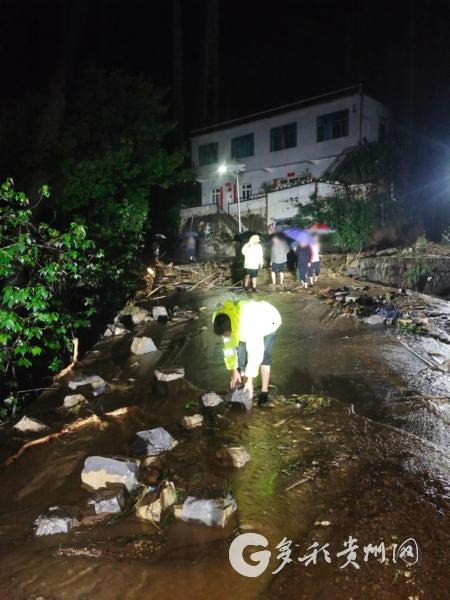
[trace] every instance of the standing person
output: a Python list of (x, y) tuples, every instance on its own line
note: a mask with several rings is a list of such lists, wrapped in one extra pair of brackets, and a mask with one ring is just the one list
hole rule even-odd
[(187, 255), (189, 262), (196, 262), (196, 241), (194, 236), (189, 236), (186, 242), (186, 249)]
[(281, 316), (277, 309), (266, 301), (246, 300), (235, 302), (228, 300), (213, 314), (213, 328), (216, 335), (222, 336), (224, 344), (223, 349), (225, 363), (227, 370), (231, 371), (230, 385), (232, 389), (246, 377), (244, 388), (248, 391), (251, 399), (253, 395), (253, 380), (258, 374), (259, 369), (261, 376), (261, 390), (258, 401), (258, 405), (265, 405), (268, 401), (268, 393), (270, 377), (271, 353), (277, 330), (282, 323)]
[(314, 243), (311, 244), (311, 253), (312, 251), (310, 274), (310, 280), (311, 284), (315, 284), (317, 281), (320, 274), (320, 237), (316, 234), (313, 235)]
[(272, 285), (276, 286), (276, 275), (279, 274), (280, 284), (282, 287), (284, 283), (284, 274), (287, 264), (287, 255), (289, 251), (289, 248), (285, 240), (277, 236), (272, 237), (271, 254), (271, 273)]
[(306, 289), (308, 288), (308, 282), (310, 274), (311, 263), (312, 259), (312, 253), (311, 246), (305, 242), (301, 242), (296, 248), (297, 270), (297, 275), (298, 279), (301, 283), (303, 288)]
[(257, 280), (258, 270), (264, 266), (263, 250), (260, 243), (260, 239), (258, 235), (252, 235), (247, 243), (242, 247), (242, 253), (245, 257), (244, 266), (246, 272), (244, 280), (244, 288), (248, 290), (250, 281), (251, 279), (252, 292), (257, 293)]

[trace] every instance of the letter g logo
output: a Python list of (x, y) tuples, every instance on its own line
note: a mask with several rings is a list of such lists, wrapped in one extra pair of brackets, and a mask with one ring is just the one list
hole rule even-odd
[(258, 563), (253, 565), (246, 562), (243, 557), (243, 550), (248, 546), (258, 546), (267, 547), (268, 541), (263, 535), (252, 533), (246, 533), (236, 537), (231, 544), (229, 550), (229, 559), (232, 566), (239, 574), (248, 577), (257, 577), (263, 573), (269, 564), (271, 553), (269, 550), (255, 552), (250, 555), (250, 559)]

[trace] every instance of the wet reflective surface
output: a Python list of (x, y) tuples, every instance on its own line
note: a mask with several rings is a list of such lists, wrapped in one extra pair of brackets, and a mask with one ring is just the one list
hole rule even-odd
[[(391, 332), (367, 329), (355, 320), (334, 312), (325, 303), (305, 293), (260, 293), (258, 299), (268, 299), (278, 307), (284, 320), (273, 353), (272, 383), (276, 389), (274, 406), (245, 413), (223, 407), (218, 414), (206, 414), (204, 427), (188, 432), (179, 427), (181, 416), (196, 412), (200, 390), (226, 391), (228, 379), (222, 364), (220, 341), (213, 337), (210, 325), (212, 310), (232, 293), (220, 289), (207, 295), (180, 293), (170, 303), (197, 310), (200, 318), (138, 327), (139, 335), (151, 335), (161, 352), (139, 357), (128, 354), (132, 335), (100, 342), (82, 364), (82, 373), (100, 375), (109, 382), (107, 394), (89, 401), (89, 410), (101, 414), (126, 405), (139, 408), (123, 417), (105, 417), (101, 425), (87, 426), (47, 444), (29, 449), (15, 463), (1, 469), (2, 507), (0, 521), (0, 589), (2, 598), (169, 598), (368, 598), (448, 597), (450, 537), (449, 508), (449, 375), (432, 369), (406, 349)], [(31, 525), (38, 514), (53, 504), (83, 507), (90, 495), (80, 487), (80, 472), (86, 455), (127, 456), (127, 443), (137, 430), (163, 426), (181, 443), (156, 464), (160, 474), (174, 481), (181, 495), (217, 496), (230, 491), (238, 503), (237, 517), (223, 530), (169, 520), (158, 528), (129, 516), (112, 524), (84, 525), (68, 534), (34, 539)], [(258, 578), (246, 578), (233, 571), (228, 560), (228, 546), (238, 532), (259, 532), (267, 538), (272, 555), (268, 570)], [(420, 561), (412, 568), (405, 563), (363, 561), (362, 546), (384, 540), (387, 547), (414, 536), (420, 548)], [(68, 418), (59, 411), (65, 389), (48, 394), (26, 412), (60, 430)], [(215, 451), (225, 444), (246, 446), (252, 459), (243, 469), (223, 468), (215, 458)], [(331, 544), (333, 563), (305, 567), (296, 560), (314, 541)], [(294, 394), (322, 393), (334, 399), (329, 407), (309, 416), (296, 406)], [(336, 554), (350, 534), (360, 542), (360, 568), (341, 569)], [(156, 385), (152, 374), (155, 364), (183, 364), (187, 381)], [(270, 574), (278, 565), (276, 545), (284, 538), (292, 540), (292, 562), (275, 576)], [(2, 435), (2, 452), (9, 454), (22, 443), (5, 430)], [(432, 343), (405, 338), (409, 345)], [(419, 398), (422, 392), (435, 399)]]

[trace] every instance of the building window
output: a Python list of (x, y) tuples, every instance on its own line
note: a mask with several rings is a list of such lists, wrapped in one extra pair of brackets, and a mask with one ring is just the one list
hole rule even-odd
[(348, 109), (317, 117), (317, 141), (319, 142), (348, 136), (349, 132), (349, 110)]
[(204, 144), (199, 146), (199, 166), (203, 166), (216, 163), (218, 162), (218, 143), (217, 142), (213, 143)]
[(278, 151), (298, 146), (297, 145), (297, 123), (291, 123), (279, 127), (271, 128), (270, 133), (270, 152)]
[(231, 143), (231, 159), (238, 159), (254, 155), (254, 133), (245, 135), (234, 138), (232, 138)]
[(251, 198), (252, 194), (252, 183), (242, 184), (242, 200), (248, 200)]
[(218, 205), (220, 205), (221, 195), (221, 188), (216, 188), (212, 190), (212, 203)]

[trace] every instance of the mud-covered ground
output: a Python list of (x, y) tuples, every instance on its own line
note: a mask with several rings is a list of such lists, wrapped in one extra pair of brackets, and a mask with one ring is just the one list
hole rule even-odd
[[(205, 291), (176, 293), (167, 303), (192, 309), (199, 319), (180, 319), (167, 323), (145, 323), (130, 334), (102, 340), (80, 365), (81, 373), (101, 375), (109, 383), (106, 393), (96, 399), (89, 395), (89, 406), (70, 417), (59, 410), (67, 389), (64, 385), (47, 393), (26, 411), (59, 432), (67, 422), (96, 413), (102, 420), (25, 451), (14, 463), (1, 468), (2, 509), (0, 519), (0, 598), (110, 599), (139, 598), (390, 598), (448, 598), (450, 586), (449, 459), (449, 375), (428, 366), (405, 347), (389, 329), (370, 329), (311, 294), (292, 289), (282, 293), (263, 288), (257, 298), (274, 302), (284, 318), (273, 353), (272, 406), (247, 413), (226, 407), (205, 415), (204, 427), (188, 432), (180, 427), (181, 416), (198, 411), (198, 399), (202, 390), (226, 391), (227, 375), (222, 364), (220, 341), (214, 339), (210, 326), (212, 311), (223, 299), (242, 296), (224, 287)], [(137, 430), (163, 426), (181, 443), (140, 476), (148, 483), (164, 477), (174, 481), (181, 498), (190, 495), (208, 497), (232, 493), (239, 507), (235, 517), (224, 530), (164, 518), (158, 528), (131, 515), (97, 524), (86, 523), (68, 534), (34, 539), (32, 525), (37, 515), (52, 505), (84, 506), (90, 494), (81, 487), (80, 472), (88, 455), (127, 456), (129, 440)], [(256, 532), (266, 537), (272, 558), (261, 576), (249, 579), (232, 570), (228, 557), (229, 545), (238, 534)], [(250, 462), (240, 470), (223, 467), (216, 461), (216, 450), (225, 444), (245, 446), (250, 454)], [(186, 370), (186, 380), (165, 384), (153, 380), (155, 364), (170, 364), (173, 359)], [(152, 336), (161, 352), (139, 357), (129, 355), (130, 341), (135, 334)], [(301, 394), (320, 394), (332, 399), (330, 405), (310, 415), (296, 405)], [(7, 428), (1, 432), (1, 455), (10, 456), (24, 440)], [(298, 561), (315, 542), (329, 550), (329, 564), (320, 553), (316, 565)], [(338, 556), (351, 535), (356, 542), (354, 562), (345, 567), (346, 555)], [(418, 560), (399, 552), (402, 543), (412, 537), (418, 545)], [(283, 539), (291, 551), (287, 564), (273, 576), (280, 564), (277, 546)], [(365, 548), (384, 543), (385, 557), (369, 553), (365, 562)], [(121, 416), (107, 416), (107, 412), (125, 406), (138, 407)], [(413, 339), (415, 350), (426, 351), (427, 340)], [(336, 279), (323, 285), (340, 285)]]

